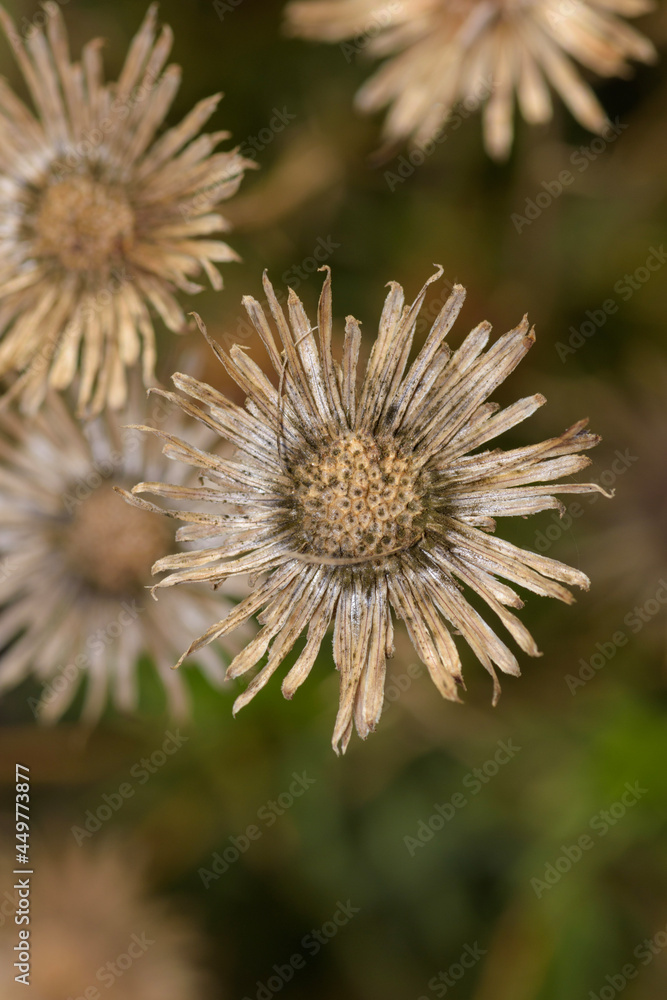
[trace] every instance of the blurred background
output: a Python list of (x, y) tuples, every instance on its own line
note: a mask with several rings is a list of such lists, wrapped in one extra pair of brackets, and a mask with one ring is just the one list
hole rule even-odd
[[(519, 122), (511, 160), (496, 166), (483, 154), (479, 116), (472, 114), (416, 165), (404, 148), (378, 164), (379, 121), (357, 116), (352, 97), (372, 67), (348, 47), (307, 44), (281, 36), (282, 4), (276, 0), (162, 0), (159, 17), (176, 31), (172, 58), (185, 69), (170, 124), (212, 92), (226, 93), (211, 128), (224, 128), (261, 169), (247, 175), (236, 198), (220, 207), (235, 227), (229, 241), (243, 261), (224, 267), (224, 291), (202, 293), (192, 304), (223, 343), (243, 342), (264, 362), (239, 305), (243, 293), (260, 297), (264, 267), (276, 285), (292, 285), (312, 312), (319, 293), (321, 261), (333, 267), (334, 315), (360, 318), (369, 349), (389, 279), (399, 280), (411, 300), (439, 262), (449, 283), (463, 282), (469, 295), (451, 343), (484, 318), (502, 333), (528, 312), (538, 343), (498, 396), (500, 403), (543, 391), (549, 404), (502, 442), (506, 448), (557, 434), (584, 415), (604, 438), (583, 475), (617, 491), (613, 502), (592, 494), (567, 505), (567, 512), (498, 523), (503, 537), (584, 569), (593, 585), (571, 608), (528, 594), (522, 616), (545, 655), (522, 662), (523, 678), (506, 678), (498, 708), (491, 708), (491, 683), (467, 649), (462, 651), (467, 687), (464, 706), (442, 702), (401, 632), (380, 727), (365, 745), (355, 738), (341, 760), (330, 749), (338, 681), (327, 644), (309, 681), (288, 704), (275, 681), (234, 721), (230, 713), (237, 685), (222, 693), (188, 670), (195, 709), (190, 723), (173, 723), (149, 663), (143, 663), (141, 711), (127, 718), (110, 710), (92, 731), (78, 725), (76, 705), (56, 727), (38, 726), (28, 705), (40, 686), (27, 682), (0, 701), (4, 845), (13, 844), (14, 763), (30, 765), (35, 880), (34, 989), (34, 1000), (117, 997), (297, 998), (511, 1000), (650, 1000), (667, 995), (667, 698), (666, 679), (667, 540), (665, 275), (667, 145), (665, 64), (638, 68), (634, 78), (595, 85), (615, 127), (605, 142), (585, 133), (557, 103), (554, 122), (538, 129)], [(91, 36), (104, 36), (107, 77), (114, 80), (145, 9), (137, 0), (61, 0), (74, 54)], [(163, 332), (160, 376), (199, 367), (210, 382), (232, 394), (233, 388), (194, 331), (182, 339)], [(10, 986), (15, 932), (10, 858), (0, 874), (0, 938)], [(637, 23), (664, 52), (667, 24), (664, 8)], [(422, 340), (448, 291), (444, 280), (433, 287), (418, 332)], [(0, 40), (0, 72), (23, 94), (10, 45)], [(20, 29), (32, 24), (38, 5), (6, 2)], [(564, 169), (574, 181), (558, 185)]]

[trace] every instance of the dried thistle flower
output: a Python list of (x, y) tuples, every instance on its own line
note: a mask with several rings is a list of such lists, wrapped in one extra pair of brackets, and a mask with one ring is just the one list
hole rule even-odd
[(465, 290), (457, 285), (436, 319), (417, 358), (408, 366), (415, 325), (428, 285), (443, 274), (440, 268), (408, 307), (400, 286), (392, 282), (361, 388), (357, 391), (357, 365), (361, 334), (357, 320), (347, 317), (342, 367), (333, 360), (331, 278), (326, 276), (314, 328), (296, 294), (290, 289), (287, 318), (266, 275), (263, 288), (278, 332), (279, 344), (258, 301), (247, 296), (243, 303), (279, 377), (279, 390), (238, 345), (227, 352), (211, 344), (228, 373), (247, 395), (245, 410), (187, 374), (174, 374), (174, 384), (190, 398), (155, 389), (237, 447), (236, 461), (222, 461), (158, 431), (165, 440), (164, 453), (196, 467), (210, 484), (189, 492), (164, 483), (142, 482), (126, 498), (146, 511), (162, 509), (136, 497), (142, 492), (185, 501), (192, 497), (214, 505), (209, 515), (166, 512), (193, 525), (191, 538), (220, 538), (215, 549), (167, 556), (155, 562), (154, 572), (169, 571), (156, 587), (207, 581), (216, 585), (234, 573), (269, 574), (263, 582), (225, 618), (193, 642), (185, 656), (227, 633), (257, 611), (264, 627), (228, 667), (229, 679), (246, 674), (268, 653), (268, 660), (234, 704), (235, 712), (250, 701), (267, 682), (307, 626), (306, 644), (281, 685), (289, 699), (310, 672), (332, 619), (334, 660), (340, 673), (340, 705), (333, 736), (333, 749), (346, 749), (354, 725), (362, 738), (375, 728), (382, 710), (386, 661), (393, 651), (391, 608), (404, 622), (414, 645), (442, 696), (456, 701), (462, 681), (460, 658), (447, 626), (457, 629), (493, 678), (494, 703), (500, 691), (494, 664), (507, 674), (519, 675), (516, 657), (464, 598), (462, 584), (483, 598), (526, 654), (540, 655), (531, 635), (506, 607), (522, 607), (521, 598), (497, 575), (536, 593), (573, 601), (564, 584), (589, 587), (584, 573), (494, 537), (495, 516), (522, 516), (562, 505), (552, 494), (605, 492), (594, 484), (552, 482), (582, 470), (590, 460), (576, 453), (599, 442), (581, 420), (558, 438), (507, 452), (477, 450), (530, 415), (546, 401), (538, 393), (501, 410), (487, 399), (519, 362), (535, 340), (526, 318), (484, 353), (491, 327), (481, 322), (453, 354), (444, 342), (464, 301)]
[(652, 43), (621, 18), (640, 15), (654, 8), (651, 0), (396, 0), (292, 0), (287, 7), (287, 25), (290, 32), (309, 39), (337, 42), (358, 38), (356, 47), (374, 57), (389, 57), (383, 66), (357, 94), (357, 104), (364, 113), (390, 106), (383, 133), (391, 145), (411, 137), (418, 147), (428, 143), (444, 128), (454, 107), (461, 101), (467, 110), (484, 104), (484, 139), (488, 154), (498, 159), (507, 157), (512, 144), (514, 94), (524, 118), (531, 123), (544, 123), (552, 117), (550, 84), (582, 125), (594, 132), (603, 132), (608, 123), (605, 112), (575, 66), (574, 61), (604, 77), (629, 75), (628, 59), (650, 62), (657, 56)]
[[(33, 848), (39, 858), (39, 876), (31, 879), (30, 944), (30, 994), (40, 1000), (63, 1000), (80, 997), (101, 997), (111, 986), (123, 1000), (198, 1000), (211, 995), (202, 960), (203, 940), (195, 923), (167, 899), (150, 893), (147, 885), (145, 845), (133, 841), (121, 842), (106, 837), (99, 842), (82, 840), (54, 843), (52, 830), (47, 840), (38, 836)], [(17, 926), (5, 917), (0, 925), (0, 957), (6, 973), (2, 1000), (18, 1000), (26, 994), (25, 984), (15, 982), (13, 964), (17, 960)], [(2, 857), (5, 880), (3, 902), (19, 896), (10, 890), (17, 876), (9, 876), (16, 863), (6, 854)], [(89, 836), (82, 828), (72, 827), (73, 832)]]
[[(74, 420), (61, 398), (54, 394), (30, 423), (8, 411), (0, 414), (0, 648), (0, 690), (10, 689), (31, 673), (43, 682), (41, 698), (33, 702), (35, 714), (49, 721), (62, 715), (85, 680), (84, 719), (92, 722), (101, 714), (108, 696), (123, 711), (135, 710), (138, 697), (137, 662), (142, 653), (151, 657), (164, 686), (172, 714), (185, 716), (188, 698), (183, 680), (170, 668), (194, 630), (204, 629), (220, 606), (205, 588), (192, 588), (181, 602), (175, 595), (159, 605), (150, 597), (151, 565), (157, 558), (181, 549), (169, 524), (129, 507), (113, 491), (113, 484), (130, 485), (149, 467), (154, 476), (164, 476), (167, 465), (155, 441), (135, 431), (122, 431), (111, 412), (84, 426)], [(221, 684), (225, 668), (212, 648), (196, 658), (213, 684)], [(135, 403), (128, 416), (146, 420), (147, 409)], [(159, 422), (167, 415), (156, 411), (151, 416)], [(187, 496), (184, 480), (178, 488)]]
[(172, 32), (166, 25), (157, 36), (155, 4), (151, 5), (116, 83), (103, 83), (100, 39), (87, 43), (80, 63), (71, 63), (64, 23), (58, 4), (47, 4), (47, 29), (34, 30), (24, 44), (6, 12), (0, 6), (0, 22), (13, 47), (36, 110), (36, 116), (0, 81), (0, 229), (0, 376), (22, 373), (12, 389), (28, 412), (37, 409), (49, 387), (66, 389), (80, 369), (79, 408), (93, 414), (125, 405), (127, 368), (142, 360), (144, 382), (154, 381), (155, 341), (151, 309), (175, 332), (182, 332), (187, 324), (174, 292), (195, 293), (203, 287), (193, 281), (203, 270), (216, 290), (223, 284), (214, 263), (238, 259), (227, 244), (209, 237), (228, 228), (215, 206), (235, 192), (249, 163), (236, 152), (212, 152), (229, 133), (198, 134), (217, 107), (221, 94), (202, 101), (177, 125), (155, 139), (179, 87), (181, 72), (176, 64), (163, 69), (172, 45)]

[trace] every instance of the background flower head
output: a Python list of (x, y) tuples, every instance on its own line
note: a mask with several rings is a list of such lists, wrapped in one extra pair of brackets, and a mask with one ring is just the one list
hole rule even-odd
[(213, 236), (227, 227), (216, 206), (235, 192), (249, 163), (236, 152), (214, 152), (227, 133), (198, 134), (217, 107), (221, 94), (201, 101), (179, 124), (157, 136), (180, 85), (181, 71), (177, 65), (165, 66), (174, 39), (168, 26), (157, 32), (157, 5), (150, 6), (116, 83), (104, 83), (100, 39), (87, 43), (79, 63), (71, 62), (61, 8), (47, 3), (47, 28), (33, 28), (24, 41), (2, 7), (0, 21), (12, 46), (34, 105), (34, 112), (19, 100), (4, 81), (0, 86), (0, 338), (0, 375), (19, 373), (13, 392), (21, 394), (23, 408), (33, 410), (41, 404), (48, 386), (65, 389), (80, 370), (79, 408), (97, 414), (106, 404), (116, 409), (126, 402), (126, 369), (141, 361), (145, 382), (154, 380), (155, 342), (152, 313), (156, 313), (172, 332), (183, 332), (186, 321), (175, 293), (200, 291), (197, 277), (203, 270), (215, 289), (223, 284), (215, 263), (237, 259), (233, 249)]
[[(39, 864), (39, 875), (30, 879), (31, 903), (29, 933), (30, 969), (28, 990), (39, 1000), (64, 1000), (68, 997), (101, 996), (112, 989), (124, 1000), (199, 1000), (210, 995), (203, 970), (202, 938), (190, 916), (177, 912), (174, 904), (149, 892), (144, 845), (140, 842), (106, 837), (99, 841), (76, 843), (70, 834), (66, 843), (52, 831), (50, 837), (34, 837), (35, 864)], [(18, 929), (13, 920), (3, 920), (0, 926), (0, 955), (3, 960), (3, 998), (16, 1000), (27, 992), (25, 984), (13, 981)], [(6, 877), (2, 902), (17, 896)], [(2, 857), (4, 875), (15, 866), (6, 852)]]
[[(335, 663), (340, 675), (340, 705), (333, 736), (334, 749), (346, 749), (354, 726), (363, 738), (376, 727), (382, 710), (386, 664), (394, 649), (393, 613), (404, 621), (415, 648), (442, 696), (456, 701), (463, 682), (460, 658), (450, 630), (458, 631), (493, 678), (495, 701), (500, 691), (494, 667), (516, 676), (520, 668), (514, 655), (463, 595), (464, 586), (488, 605), (525, 653), (539, 655), (533, 638), (507, 607), (521, 608), (521, 597), (499, 577), (533, 592), (571, 602), (566, 584), (588, 588), (584, 573), (494, 537), (496, 516), (524, 516), (561, 505), (553, 494), (604, 491), (592, 484), (554, 482), (582, 470), (590, 461), (577, 453), (598, 442), (581, 421), (557, 438), (507, 452), (478, 449), (531, 415), (546, 399), (538, 394), (501, 409), (488, 398), (520, 362), (535, 339), (526, 318), (485, 351), (492, 327), (486, 321), (476, 326), (454, 353), (444, 342), (463, 304), (465, 290), (457, 285), (440, 311), (417, 358), (409, 363), (415, 327), (429, 285), (443, 274), (439, 270), (410, 305), (405, 303), (402, 287), (392, 281), (363, 381), (356, 386), (361, 330), (354, 317), (347, 318), (342, 364), (333, 358), (331, 276), (326, 276), (314, 325), (291, 289), (285, 314), (266, 275), (263, 288), (278, 335), (277, 343), (261, 304), (247, 296), (246, 310), (265, 346), (279, 382), (278, 389), (238, 345), (227, 353), (213, 345), (228, 373), (247, 394), (245, 410), (193, 378), (178, 373), (172, 380), (190, 399), (157, 390), (236, 446), (237, 460), (223, 461), (169, 435), (164, 452), (199, 469), (211, 484), (186, 492), (165, 483), (142, 482), (127, 497), (141, 509), (160, 509), (135, 498), (144, 491), (168, 498), (195, 498), (215, 505), (196, 537), (219, 538), (217, 547), (163, 557), (153, 568), (170, 572), (156, 587), (206, 581), (215, 584), (240, 573), (269, 575), (226, 619), (212, 626), (189, 647), (188, 654), (224, 635), (257, 611), (264, 628), (231, 663), (226, 676), (236, 678), (253, 669), (268, 651), (268, 659), (235, 704), (236, 712), (267, 683), (307, 627), (307, 641), (282, 683), (283, 694), (290, 698), (308, 676), (331, 622)], [(174, 516), (198, 525), (202, 515), (175, 512)], [(230, 501), (239, 513), (223, 512)]]
[(363, 111), (371, 112), (389, 106), (383, 134), (390, 144), (410, 138), (418, 145), (425, 145), (445, 128), (455, 106), (461, 103), (467, 112), (484, 105), (484, 141), (490, 156), (506, 158), (512, 143), (515, 96), (524, 119), (532, 123), (544, 123), (553, 115), (549, 86), (555, 90), (581, 124), (595, 132), (602, 132), (607, 124), (605, 112), (575, 66), (575, 62), (603, 77), (628, 75), (630, 59), (651, 62), (656, 55), (652, 43), (622, 19), (652, 10), (650, 0), (394, 0), (293, 0), (287, 7), (288, 30), (306, 38), (334, 42), (358, 39), (357, 46), (370, 55), (390, 58), (360, 91), (356, 101)]
[[(185, 680), (170, 668), (194, 629), (203, 628), (220, 606), (204, 589), (191, 589), (182, 601), (155, 602), (149, 595), (150, 568), (155, 559), (182, 548), (169, 524), (128, 507), (114, 491), (114, 485), (130, 485), (141, 471), (162, 478), (166, 464), (155, 441), (132, 430), (123, 430), (112, 413), (82, 426), (55, 393), (30, 423), (8, 412), (0, 414), (0, 645), (6, 647), (0, 658), (0, 689), (11, 688), (31, 674), (44, 684), (34, 711), (46, 720), (60, 716), (85, 684), (84, 716), (89, 722), (100, 715), (108, 698), (123, 711), (135, 710), (138, 702), (138, 659), (146, 653), (155, 664), (172, 712), (182, 717), (188, 707)], [(220, 684), (224, 670), (218, 654), (206, 649), (198, 660), (212, 682)], [(167, 414), (136, 402), (129, 418), (163, 420)]]

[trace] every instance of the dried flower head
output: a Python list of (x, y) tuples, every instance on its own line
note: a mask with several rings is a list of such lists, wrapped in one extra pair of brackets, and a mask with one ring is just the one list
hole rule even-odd
[(356, 99), (361, 111), (370, 112), (390, 106), (384, 132), (389, 144), (411, 137), (418, 146), (426, 144), (442, 130), (455, 106), (461, 102), (468, 112), (484, 103), (484, 138), (488, 153), (495, 158), (507, 157), (512, 143), (514, 94), (524, 118), (531, 123), (544, 123), (552, 117), (550, 84), (580, 123), (593, 132), (602, 132), (609, 121), (590, 87), (582, 80), (574, 61), (604, 77), (629, 75), (628, 59), (652, 62), (656, 54), (652, 44), (623, 20), (621, 16), (636, 16), (653, 8), (651, 0), (396, 0), (293, 0), (287, 7), (288, 30), (306, 38), (334, 42), (358, 38), (351, 49), (390, 59), (360, 91)]
[(283, 681), (282, 692), (289, 699), (307, 677), (332, 619), (334, 659), (340, 674), (340, 705), (333, 737), (334, 748), (346, 748), (354, 725), (362, 738), (376, 727), (382, 708), (386, 661), (393, 649), (392, 609), (404, 622), (417, 651), (442, 695), (456, 701), (462, 680), (460, 659), (448, 626), (458, 631), (493, 678), (495, 702), (500, 691), (493, 664), (506, 673), (519, 674), (516, 657), (465, 599), (463, 585), (484, 599), (526, 654), (540, 655), (530, 634), (506, 608), (523, 606), (519, 596), (498, 575), (536, 593), (573, 601), (564, 584), (588, 588), (587, 576), (554, 560), (521, 549), (493, 536), (496, 516), (526, 515), (561, 506), (553, 493), (584, 493), (601, 488), (590, 484), (552, 482), (590, 464), (579, 452), (598, 443), (581, 420), (558, 438), (515, 450), (478, 451), (481, 446), (531, 415), (546, 400), (537, 394), (501, 410), (487, 399), (515, 367), (535, 340), (526, 318), (485, 352), (491, 325), (481, 322), (453, 353), (444, 341), (463, 303), (465, 290), (456, 285), (414, 361), (408, 365), (416, 322), (428, 285), (443, 273), (439, 269), (408, 307), (400, 286), (392, 282), (361, 388), (357, 391), (357, 365), (361, 333), (357, 320), (348, 316), (341, 367), (332, 358), (331, 277), (326, 275), (314, 327), (295, 293), (290, 290), (286, 317), (266, 276), (264, 290), (278, 334), (278, 344), (258, 301), (247, 296), (243, 303), (278, 375), (278, 390), (238, 345), (228, 353), (212, 345), (228, 373), (247, 394), (245, 410), (190, 376), (175, 374), (174, 384), (191, 398), (156, 390), (237, 446), (237, 460), (224, 462), (166, 434), (165, 454), (195, 466), (211, 484), (189, 492), (167, 484), (143, 481), (128, 498), (148, 511), (161, 509), (136, 498), (138, 493), (211, 502), (209, 515), (170, 513), (202, 530), (198, 537), (221, 538), (216, 549), (167, 556), (156, 563), (153, 571), (169, 571), (156, 587), (206, 580), (216, 585), (234, 573), (269, 574), (247, 599), (190, 645), (187, 655), (222, 636), (256, 612), (264, 628), (231, 663), (226, 675), (234, 679), (252, 670), (268, 650), (268, 660), (234, 704), (236, 712), (264, 686), (307, 626), (307, 642)]
[(80, 64), (70, 62), (66, 32), (59, 6), (46, 3), (47, 28), (32, 30), (24, 43), (6, 12), (0, 6), (0, 22), (12, 45), (36, 110), (35, 115), (14, 95), (4, 80), (0, 82), (0, 228), (0, 376), (21, 373), (11, 392), (21, 395), (24, 409), (34, 411), (41, 403), (48, 388), (65, 389), (80, 369), (79, 407), (94, 414), (107, 405), (119, 409), (126, 400), (126, 368), (142, 360), (145, 383), (154, 380), (155, 348), (152, 309), (172, 332), (182, 332), (187, 324), (174, 292), (196, 293), (203, 287), (193, 281), (203, 270), (216, 290), (223, 284), (214, 262), (238, 259), (227, 244), (209, 237), (227, 227), (215, 206), (235, 192), (249, 163), (236, 152), (212, 152), (227, 133), (197, 134), (216, 109), (221, 94), (202, 101), (177, 125), (154, 140), (179, 88), (181, 69), (174, 64), (164, 68), (174, 38), (167, 26), (157, 36), (155, 3), (149, 9), (116, 83), (103, 83), (100, 39), (86, 44)]
[[(29, 952), (30, 956), (29, 991), (22, 982), (14, 981), (18, 934), (13, 919), (0, 923), (0, 956), (5, 973), (3, 1000), (19, 1000), (28, 993), (38, 1000), (63, 1000), (80, 997), (100, 997), (111, 987), (124, 1000), (197, 1000), (210, 995), (202, 960), (203, 942), (197, 926), (168, 900), (148, 893), (142, 843), (128, 842), (121, 844), (108, 838), (101, 841), (53, 842), (52, 833), (47, 841), (39, 837), (34, 845), (39, 859), (39, 876), (31, 879), (31, 896)], [(17, 876), (7, 877), (2, 901), (19, 897), (11, 888)], [(10, 873), (16, 864), (4, 855), (3, 873)]]
[[(205, 588), (192, 588), (184, 601), (155, 602), (150, 596), (151, 566), (156, 559), (182, 548), (169, 524), (128, 506), (113, 492), (113, 484), (131, 485), (148, 467), (157, 478), (166, 474), (166, 463), (155, 441), (135, 431), (122, 431), (112, 413), (83, 426), (73, 419), (64, 402), (54, 394), (30, 423), (9, 412), (0, 413), (0, 648), (0, 691), (14, 686), (31, 673), (44, 683), (40, 701), (34, 705), (35, 713), (52, 720), (64, 712), (85, 680), (84, 717), (91, 722), (100, 715), (108, 695), (121, 711), (134, 710), (138, 700), (137, 662), (142, 653), (151, 657), (165, 687), (171, 712), (183, 716), (187, 707), (185, 684), (170, 667), (194, 630), (205, 628), (220, 605)], [(220, 658), (211, 648), (197, 658), (212, 682), (221, 684), (224, 670)], [(133, 409), (129, 416), (145, 420), (148, 414), (145, 405)], [(166, 414), (155, 409), (150, 418), (163, 421)], [(183, 480), (179, 488), (188, 495)]]

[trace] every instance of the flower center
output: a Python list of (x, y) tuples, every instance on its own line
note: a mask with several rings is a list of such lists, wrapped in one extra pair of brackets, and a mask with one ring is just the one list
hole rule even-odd
[(38, 209), (36, 226), (41, 254), (57, 257), (65, 269), (77, 271), (104, 270), (114, 261), (125, 254), (133, 242), (134, 226), (134, 214), (122, 190), (95, 181), (88, 177), (78, 176), (47, 187)]
[(111, 597), (138, 591), (151, 582), (151, 567), (156, 560), (174, 550), (174, 531), (167, 520), (130, 506), (106, 482), (79, 503), (60, 538), (60, 544), (69, 570), (88, 585)]
[(350, 434), (312, 454), (294, 470), (296, 509), (308, 555), (364, 561), (406, 548), (421, 534), (423, 485), (411, 459), (400, 454), (393, 443), (382, 443), (365, 434)]

